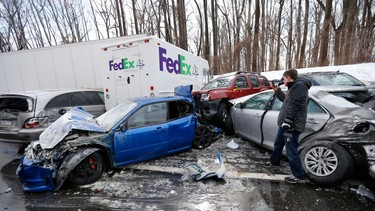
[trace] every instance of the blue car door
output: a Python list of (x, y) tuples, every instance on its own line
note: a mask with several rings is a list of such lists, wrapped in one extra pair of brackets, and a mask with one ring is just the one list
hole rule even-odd
[(114, 134), (114, 160), (116, 166), (120, 166), (162, 156), (166, 154), (168, 150), (168, 132), (169, 128), (167, 121), (167, 107), (165, 102), (162, 102), (143, 106), (127, 119), (123, 127)]
[(169, 119), (169, 135), (168, 154), (170, 154), (185, 150), (191, 148), (193, 141), (195, 133), (195, 129), (197, 124), (197, 120), (195, 115), (193, 115), (193, 107), (191, 103), (184, 101), (173, 101), (168, 103), (169, 113), (168, 117)]

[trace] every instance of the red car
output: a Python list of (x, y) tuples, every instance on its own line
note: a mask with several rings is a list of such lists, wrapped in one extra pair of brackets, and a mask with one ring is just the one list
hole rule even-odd
[(228, 132), (232, 131), (232, 123), (229, 114), (229, 106), (228, 101), (237, 98), (267, 90), (271, 88), (269, 81), (266, 77), (255, 73), (237, 72), (233, 74), (220, 77), (206, 84), (200, 91), (193, 92), (193, 97), (198, 108), (198, 112), (201, 116), (202, 120), (212, 123)]

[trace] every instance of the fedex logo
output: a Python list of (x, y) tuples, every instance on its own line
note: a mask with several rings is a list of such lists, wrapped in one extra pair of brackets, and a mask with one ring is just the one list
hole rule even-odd
[(109, 61), (109, 69), (110, 71), (114, 70), (115, 71), (120, 70), (124, 70), (128, 69), (135, 68), (134, 63), (134, 61), (129, 61), (128, 58), (124, 58), (120, 61), (122, 62), (116, 63), (112, 60)]
[(164, 66), (168, 72), (171, 73), (179, 74), (184, 75), (191, 75), (191, 73), (190, 68), (191, 70), (191, 65), (187, 64), (185, 61), (185, 56), (183, 56), (179, 54), (177, 60), (174, 60), (166, 55), (167, 54), (167, 50), (161, 47), (159, 47), (159, 63), (160, 71), (164, 71)]

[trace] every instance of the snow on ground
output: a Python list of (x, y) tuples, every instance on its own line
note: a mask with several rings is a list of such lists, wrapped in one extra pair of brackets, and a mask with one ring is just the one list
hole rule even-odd
[[(309, 72), (328, 71), (339, 71), (347, 73), (366, 83), (368, 82), (375, 81), (375, 63), (363, 63), (359, 64), (348, 65), (334, 66), (329, 66), (319, 67), (305, 68), (297, 69), (299, 73)], [(277, 79), (281, 79), (282, 75), (285, 70), (281, 70), (277, 71), (273, 71), (265, 72), (260, 73), (265, 76), (270, 80)]]
[[(102, 200), (97, 196), (91, 196), (90, 201), (113, 208), (129, 208), (143, 210), (153, 209), (153, 207), (144, 207), (142, 200), (153, 200), (159, 203), (158, 208), (185, 210), (242, 210), (245, 208), (251, 208), (257, 210), (268, 210), (269, 208), (263, 199), (255, 185), (248, 178), (278, 180), (283, 180), (286, 175), (290, 173), (289, 168), (285, 162), (281, 169), (270, 170), (263, 167), (263, 163), (268, 160), (270, 155), (268, 150), (260, 150), (256, 148), (248, 142), (240, 138), (227, 136), (221, 138), (209, 147), (203, 150), (197, 150), (193, 149), (185, 152), (129, 166), (113, 174), (105, 174), (99, 181), (82, 187), (92, 192), (119, 198), (117, 201), (109, 200)], [(221, 152), (226, 171), (224, 180), (216, 178), (198, 181), (194, 181), (192, 176), (186, 167), (190, 164), (196, 164), (205, 169), (212, 164), (214, 164), (217, 158), (214, 152), (217, 149)], [(243, 195), (248, 195), (252, 196), (249, 202), (235, 199), (241, 199)], [(227, 144), (232, 141), (239, 145), (237, 149), (230, 148)], [(180, 203), (175, 207), (171, 206), (175, 202)], [(123, 200), (131, 197), (132, 200)], [(242, 207), (245, 205), (249, 207)]]

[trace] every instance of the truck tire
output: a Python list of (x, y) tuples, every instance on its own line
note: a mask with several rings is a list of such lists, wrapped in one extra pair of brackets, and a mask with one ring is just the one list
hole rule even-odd
[(353, 171), (353, 160), (351, 156), (346, 149), (342, 146), (336, 143), (328, 141), (322, 141), (322, 142), (314, 144), (303, 149), (301, 153), (301, 158), (304, 169), (308, 178), (313, 182), (319, 185), (331, 187), (339, 185), (347, 179), (349, 178)]
[(224, 130), (225, 126), (225, 123), (227, 119), (227, 118), (229, 115), (228, 105), (225, 103), (220, 103), (218, 107), (217, 115), (217, 119), (216, 119), (218, 126), (222, 127)]

